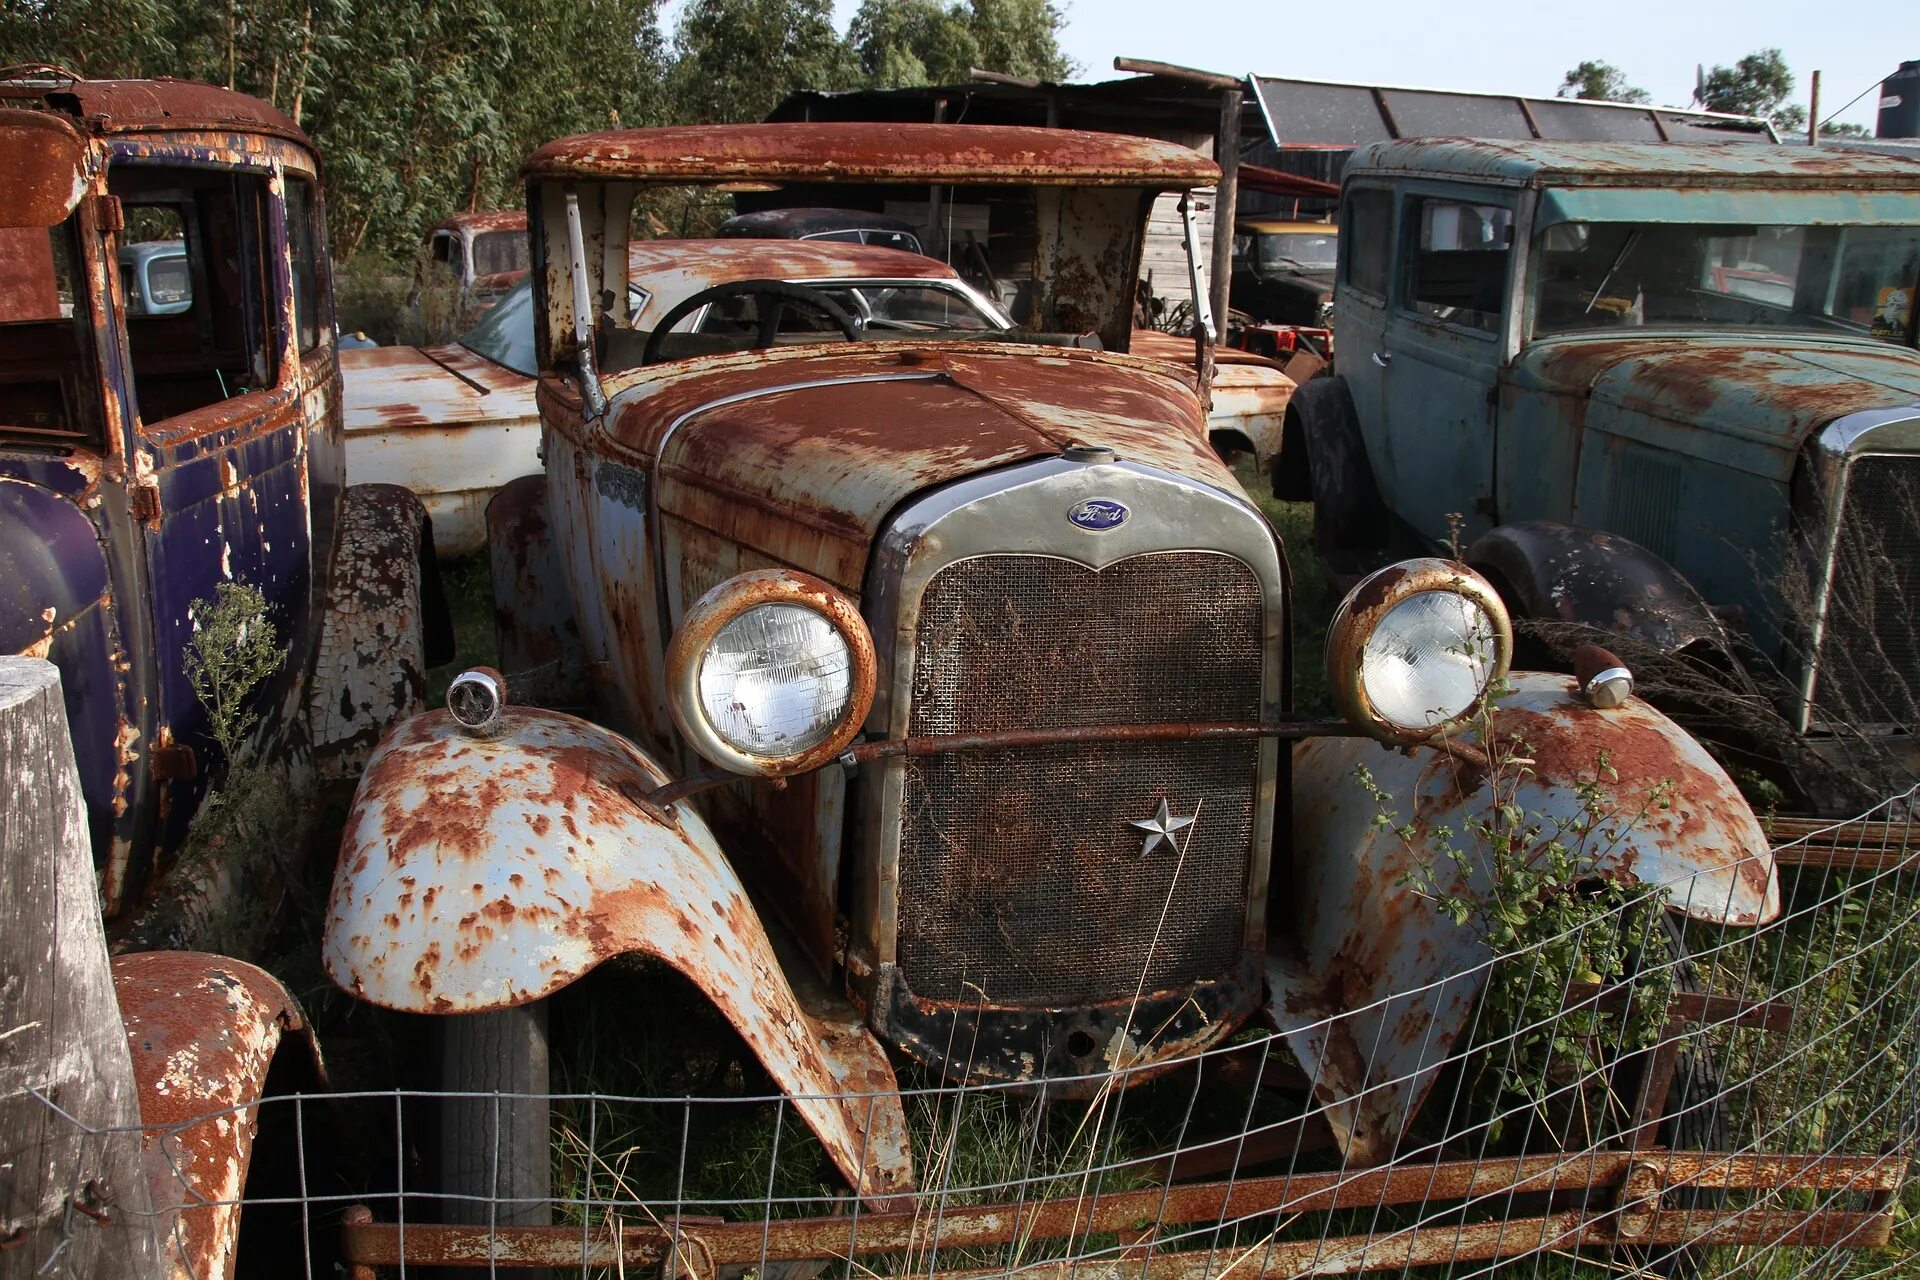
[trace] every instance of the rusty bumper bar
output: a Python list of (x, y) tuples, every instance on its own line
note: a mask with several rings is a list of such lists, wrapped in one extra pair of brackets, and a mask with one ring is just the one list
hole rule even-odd
[[(1342, 720), (1286, 720), (1266, 722), (1187, 722), (1074, 727), (967, 734), (928, 735), (855, 744), (838, 758), (847, 767), (887, 758), (918, 758), (958, 753), (1096, 743), (1146, 743), (1274, 738), (1284, 742), (1323, 737), (1366, 737), (1366, 732)], [(742, 775), (716, 770), (698, 772), (657, 788), (646, 799), (663, 809), (682, 799), (743, 780)]]
[[(1524, 1255), (1547, 1248), (1705, 1244), (1814, 1244), (1856, 1248), (1885, 1247), (1891, 1236), (1894, 1197), (1908, 1174), (1908, 1158), (1762, 1155), (1644, 1149), (1444, 1162), (1140, 1189), (1104, 1195), (902, 1212), (748, 1222), (675, 1222), (671, 1209), (653, 1209), (650, 1225), (495, 1228), (377, 1223), (366, 1208), (350, 1209), (344, 1227), (344, 1258), (351, 1269), (399, 1265), (428, 1267), (495, 1264), (500, 1267), (660, 1266), (678, 1241), (681, 1265), (703, 1277), (719, 1266), (986, 1246), (1122, 1232), (1148, 1220), (1156, 1233), (1184, 1225), (1395, 1205), (1482, 1201), (1496, 1211), (1510, 1196), (1610, 1190), (1612, 1203), (1537, 1217), (1462, 1221), (1460, 1209), (1434, 1210), (1422, 1226), (1361, 1236), (1269, 1241), (1254, 1247), (1242, 1265), (1246, 1275), (1360, 1272)], [(1865, 1197), (1861, 1208), (1794, 1210), (1668, 1208), (1661, 1197), (1681, 1189), (1815, 1192), (1828, 1203), (1846, 1193)], [(1231, 1258), (1216, 1252), (1156, 1254), (1147, 1259), (1146, 1275), (1215, 1275)]]

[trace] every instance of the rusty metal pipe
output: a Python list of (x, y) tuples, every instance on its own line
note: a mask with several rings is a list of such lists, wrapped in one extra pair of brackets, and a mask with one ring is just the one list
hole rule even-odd
[[(1248, 723), (1182, 723), (1079, 727), (966, 734), (931, 735), (857, 744), (838, 757), (839, 762), (854, 764), (895, 757), (918, 758), (965, 752), (1030, 748), (1089, 743), (1207, 741), (1226, 739), (1273, 738), (1286, 742), (1318, 737), (1368, 737), (1364, 731), (1340, 720), (1291, 720)], [(661, 785), (646, 796), (647, 802), (664, 809), (681, 800), (743, 780), (746, 775), (710, 769)], [(1484, 768), (1484, 756), (1475, 759)]]

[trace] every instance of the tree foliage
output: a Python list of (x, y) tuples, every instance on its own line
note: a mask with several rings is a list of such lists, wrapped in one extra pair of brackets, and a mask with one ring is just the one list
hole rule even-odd
[(1700, 93), (1702, 104), (1711, 110), (1763, 117), (1786, 129), (1802, 129), (1806, 124), (1805, 108), (1788, 102), (1794, 88), (1795, 80), (1778, 48), (1764, 48), (1741, 58), (1731, 67), (1716, 65), (1704, 77)]
[(1051, 0), (865, 0), (844, 36), (834, 25), (831, 0), (688, 0), (669, 44), (659, 27), (659, 0), (471, 0), (456, 6), (425, 0), (235, 0), (195, 6), (163, 0), (0, 0), (0, 65), (51, 63), (94, 77), (174, 76), (225, 85), (270, 101), (307, 129), (325, 160), (332, 247), (336, 257), (405, 255), (417, 245), (425, 226), (453, 211), (518, 205), (517, 166), (534, 146), (566, 134), (613, 127), (759, 119), (793, 90), (963, 82), (975, 65), (1042, 79), (1063, 79), (1075, 70), (1057, 46), (1063, 14)]
[(1642, 104), (1650, 103), (1651, 97), (1646, 91), (1627, 82), (1625, 72), (1605, 61), (1583, 61), (1565, 74), (1562, 84), (1556, 92), (1558, 97)]

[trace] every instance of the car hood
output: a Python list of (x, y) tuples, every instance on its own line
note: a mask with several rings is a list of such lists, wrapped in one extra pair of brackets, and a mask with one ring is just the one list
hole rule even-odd
[(1107, 444), (1124, 460), (1153, 465), (1237, 494), (1238, 485), (1209, 447), (1204, 417), (1190, 378), (1169, 366), (1112, 354), (990, 344), (962, 344), (942, 348), (876, 346), (765, 353), (706, 362), (707, 370), (653, 378), (616, 393), (610, 445), (641, 459), (657, 457), (657, 501), (663, 515), (703, 527), (777, 561), (820, 575), (854, 594), (861, 590), (871, 542), (898, 504), (922, 490), (1026, 459), (1056, 455), (1072, 443)]
[[(1852, 412), (1920, 405), (1920, 354), (1903, 347), (1800, 340), (1788, 334), (1759, 346), (1750, 335), (1738, 339), (1673, 333), (1560, 339), (1536, 343), (1522, 353), (1510, 376), (1517, 387), (1586, 401), (1576, 418), (1584, 425), (1786, 480), (1800, 446), (1823, 425)], [(1674, 426), (1701, 429), (1675, 432)]]
[(445, 427), (537, 421), (533, 380), (485, 359), (459, 345), (426, 348), (376, 347), (340, 351), (344, 425), (349, 436), (409, 427)]

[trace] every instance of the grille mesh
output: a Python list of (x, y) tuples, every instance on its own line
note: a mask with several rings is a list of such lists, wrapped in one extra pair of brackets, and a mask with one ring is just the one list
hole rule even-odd
[(1859, 725), (1902, 725), (1915, 730), (1916, 707), (1920, 707), (1920, 634), (1913, 622), (1920, 614), (1920, 456), (1868, 456), (1855, 461), (1850, 470), (1828, 600), (1815, 701), (1821, 712), (1832, 720)]
[[(898, 957), (914, 992), (933, 999), (1056, 1006), (1125, 998), (1219, 976), (1231, 966), (1241, 946), (1258, 777), (1258, 743), (1094, 744), (952, 755), (907, 761), (901, 818)], [(1097, 573), (1069, 561), (1037, 556), (991, 556), (959, 562), (936, 575), (923, 600), (917, 641), (911, 734), (1260, 718), (1262, 600), (1258, 579), (1242, 561), (1202, 551), (1135, 556)], [(1184, 832), (1185, 859), (1166, 847), (1143, 856), (1144, 835), (1127, 822), (1152, 816), (1163, 797), (1175, 816), (1200, 815)]]

